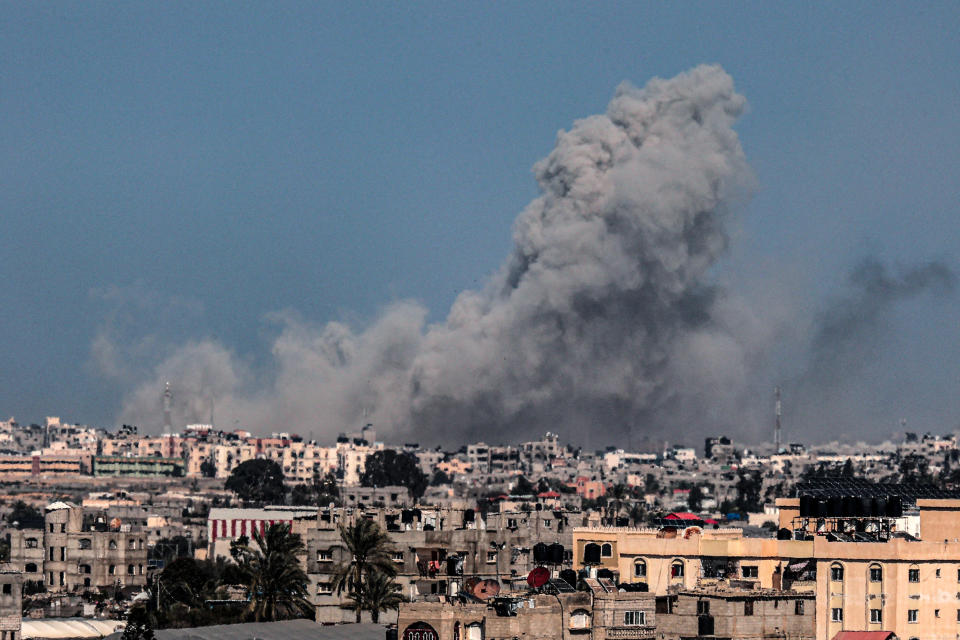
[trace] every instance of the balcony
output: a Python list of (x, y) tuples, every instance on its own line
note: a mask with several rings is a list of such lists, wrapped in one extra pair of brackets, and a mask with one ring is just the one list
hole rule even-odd
[(643, 640), (655, 638), (656, 634), (656, 628), (652, 626), (619, 626), (615, 627), (608, 627), (606, 631), (606, 638), (613, 640), (634, 640), (643, 639)]

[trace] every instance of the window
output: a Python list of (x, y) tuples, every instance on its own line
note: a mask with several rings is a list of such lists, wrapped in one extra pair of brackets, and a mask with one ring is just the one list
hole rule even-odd
[(941, 569), (939, 568), (938, 567), (935, 571), (935, 577), (939, 579), (941, 576)]
[(881, 609), (870, 609), (870, 623), (874, 624), (878, 624), (882, 623), (882, 613)]
[(935, 618), (939, 618), (940, 616), (940, 610), (935, 608), (934, 613)]
[(960, 623), (960, 609), (958, 609), (957, 612), (957, 622)]
[(908, 581), (912, 583), (919, 583), (920, 579), (919, 574), (920, 573), (918, 568), (912, 568), (908, 570)]
[(53, 572), (49, 572), (49, 577), (48, 584), (52, 586), (54, 585), (54, 574)]
[(404, 560), (404, 556), (402, 551), (397, 551), (392, 553), (392, 560), (395, 562), (402, 563)]
[(700, 600), (697, 603), (697, 615), (709, 615), (710, 611), (710, 601)]
[(918, 613), (919, 613), (918, 609), (911, 609), (907, 611), (907, 622), (910, 623), (914, 623), (914, 624), (918, 622)]
[(11, 594), (12, 592), (12, 585), (9, 583), (4, 583), (2, 586), (2, 593), (5, 594)]
[(82, 565), (78, 565), (78, 572), (82, 574), (90, 574), (91, 572), (91, 566), (88, 564), (80, 564)]
[(92, 545), (91, 539), (87, 538), (81, 538), (79, 541), (79, 548), (82, 550), (86, 550), (91, 549)]
[(742, 574), (743, 578), (758, 578), (758, 566), (742, 566)]
[(29, 563), (25, 565), (25, 572), (30, 573), (36, 573), (38, 569), (37, 570), (37, 565), (33, 563)]
[[(49, 525), (49, 531), (50, 533), (54, 533), (54, 525), (55, 524), (51, 523)], [(52, 577), (51, 579), (51, 584), (52, 582)]]
[(843, 608), (831, 608), (831, 622), (843, 622)]
[(487, 554), (487, 563), (496, 563), (497, 561), (497, 553), (494, 551), (488, 551)]
[(609, 543), (604, 543), (601, 547), (601, 557), (612, 557), (612, 545)]
[(482, 627), (480, 623), (475, 623), (467, 625), (466, 630), (466, 640), (483, 640), (483, 631)]
[(640, 610), (624, 611), (624, 626), (641, 626), (645, 624), (645, 612)]
[(109, 575), (114, 575), (115, 573), (115, 565), (111, 564), (110, 566), (109, 564), (108, 571)]
[(684, 576), (684, 565), (682, 561), (674, 561), (671, 566), (671, 577), (676, 578)]
[(136, 546), (135, 540), (131, 538), (131, 539), (128, 540), (128, 548), (131, 550), (135, 550)]
[(641, 578), (646, 577), (646, 565), (645, 561), (641, 560), (637, 560), (634, 564), (634, 569), (633, 573), (634, 577)]
[(804, 600), (795, 600), (795, 615), (804, 615)]
[(317, 582), (317, 595), (328, 595), (333, 593), (333, 589), (331, 583), (327, 582)]
[(110, 540), (108, 546), (110, 550), (116, 550), (117, 548), (117, 542), (114, 540)]
[(60, 562), (65, 561), (65, 547), (60, 547)]
[(327, 561), (332, 561), (332, 553), (328, 550), (317, 550), (317, 560), (322, 562)]
[(66, 528), (65, 523), (61, 523), (63, 524), (60, 524), (60, 531), (61, 533), (65, 533), (66, 532)]
[(830, 570), (830, 577), (831, 581), (838, 582), (842, 582), (844, 578), (844, 569), (842, 565), (838, 564), (832, 564)]
[[(35, 538), (25, 538), (25, 548), (38, 548), (38, 540)], [(958, 570), (958, 581), (960, 581), (960, 570)]]
[(581, 609), (573, 611), (570, 617), (570, 627), (574, 629), (585, 629), (589, 627), (590, 619), (590, 615), (588, 611)]
[(744, 603), (744, 616), (754, 616), (754, 602), (751, 600), (746, 600)]
[(50, 548), (49, 546), (49, 559), (50, 561), (54, 561), (55, 548), (51, 546)]
[(878, 565), (871, 565), (869, 571), (869, 576), (870, 582), (882, 582), (882, 568)]

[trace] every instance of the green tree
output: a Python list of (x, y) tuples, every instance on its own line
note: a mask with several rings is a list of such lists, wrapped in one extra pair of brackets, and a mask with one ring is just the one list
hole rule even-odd
[(232, 471), (225, 483), (225, 488), (236, 493), (243, 502), (250, 505), (281, 504), (285, 502), (286, 490), (282, 468), (274, 461), (263, 459), (255, 459), (243, 462)]
[(537, 493), (537, 487), (524, 476), (520, 474), (514, 487), (511, 492), (511, 495), (517, 495), (521, 496), (526, 495), (533, 495)]
[(6, 521), (12, 526), (16, 523), (16, 527), (20, 529), (27, 527), (34, 528), (38, 522), (42, 528), (43, 515), (39, 510), (27, 504), (22, 500), (18, 500), (14, 504), (11, 510), (6, 517)]
[(365, 470), (360, 479), (361, 485), (367, 487), (404, 486), (409, 489), (415, 500), (420, 498), (428, 485), (428, 478), (421, 470), (416, 456), (409, 452), (398, 452), (391, 449), (387, 449), (368, 455), (365, 465)]
[(207, 458), (201, 463), (200, 468), (201, 475), (205, 478), (214, 478), (216, 475), (216, 466), (211, 459)]
[(704, 496), (702, 490), (699, 485), (694, 485), (690, 490), (688, 497), (688, 507), (691, 512), (696, 513), (700, 512)]
[(452, 479), (447, 473), (440, 469), (435, 471), (435, 472), (430, 482), (431, 486), (438, 486), (452, 483)]
[(761, 511), (760, 494), (762, 483), (761, 472), (758, 470), (749, 470), (740, 469), (738, 472), (738, 480), (736, 484), (737, 495), (736, 498), (736, 506), (739, 512), (744, 513)]
[(347, 596), (350, 603), (349, 608), (356, 611), (363, 610), (370, 611), (372, 623), (379, 623), (379, 616), (381, 611), (392, 610), (397, 610), (400, 604), (405, 601), (400, 592), (400, 587), (392, 577), (379, 571), (372, 571), (368, 573), (362, 596), (353, 591)]
[(297, 556), (305, 552), (305, 548), (298, 534), (292, 534), (288, 524), (277, 523), (269, 526), (264, 535), (254, 531), (254, 545), (245, 550), (243, 556), (243, 568), (247, 576), (250, 599), (248, 610), (255, 622), (279, 620), (314, 616), (313, 606), (308, 599), (308, 577), (301, 567)]
[(127, 623), (122, 635), (122, 640), (154, 640), (154, 633), (153, 626), (148, 613), (144, 606), (134, 606), (127, 615)]
[(341, 525), (339, 529), (342, 542), (346, 549), (346, 560), (338, 565), (334, 570), (333, 587), (340, 596), (345, 591), (351, 595), (356, 616), (356, 622), (360, 622), (364, 603), (366, 583), (371, 573), (376, 572), (392, 578), (396, 574), (396, 567), (390, 556), (391, 544), (389, 536), (381, 530), (375, 522), (365, 519), (361, 519), (348, 526)]

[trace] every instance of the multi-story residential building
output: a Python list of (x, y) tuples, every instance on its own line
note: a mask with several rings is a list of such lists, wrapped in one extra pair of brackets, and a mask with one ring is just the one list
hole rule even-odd
[(23, 573), (24, 580), (42, 581), (48, 592), (75, 592), (93, 588), (124, 587), (142, 587), (146, 585), (147, 550), (145, 533), (140, 527), (102, 522), (106, 518), (85, 517), (82, 507), (66, 502), (56, 502), (46, 506), (43, 529), (10, 529), (5, 532), (10, 542), (10, 564)]
[(0, 564), (0, 640), (21, 640), (22, 593), (23, 579), (21, 572), (8, 565)]
[(816, 639), (829, 640), (843, 630), (892, 631), (902, 638), (956, 638), (960, 616), (960, 499), (916, 499), (923, 540), (892, 529), (895, 517), (850, 515), (800, 517), (800, 498), (779, 499), (780, 539), (745, 537), (741, 529), (713, 529), (682, 525), (668, 529), (584, 528), (574, 530), (575, 568), (590, 566), (605, 569), (624, 583), (643, 583), (652, 594), (666, 595), (672, 591), (720, 586), (780, 590), (815, 594)]
[(98, 477), (109, 476), (140, 477), (183, 477), (185, 473), (185, 464), (183, 459), (179, 457), (141, 456), (96, 456), (93, 461), (93, 475)]

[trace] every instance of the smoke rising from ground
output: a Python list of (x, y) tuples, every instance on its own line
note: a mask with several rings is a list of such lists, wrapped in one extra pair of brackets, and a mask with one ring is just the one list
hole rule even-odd
[[(733, 126), (747, 104), (719, 66), (701, 66), (671, 79), (653, 79), (643, 89), (621, 84), (604, 114), (585, 118), (558, 134), (554, 150), (533, 168), (541, 194), (515, 219), (511, 254), (480, 291), (465, 291), (457, 298), (444, 322), (428, 326), (426, 309), (412, 301), (395, 304), (363, 331), (335, 321), (317, 328), (287, 313), (275, 317), (282, 328), (272, 347), (272, 377), (264, 381), (238, 356), (214, 341), (192, 342), (172, 351), (126, 399), (119, 420), (156, 431), (162, 424), (161, 394), (165, 380), (174, 385), (173, 425), (208, 420), (210, 399), (215, 398), (217, 426), (228, 429), (237, 424), (256, 432), (289, 431), (324, 439), (371, 421), (386, 439), (444, 443), (513, 441), (552, 430), (571, 440), (594, 445), (635, 442), (643, 438), (723, 432), (743, 433), (757, 423), (756, 374), (784, 319), (716, 286), (710, 271), (727, 247), (728, 218), (749, 193), (754, 181)], [(886, 305), (930, 285), (953, 280), (932, 266), (893, 277), (875, 266), (860, 274), (866, 297), (855, 302), (848, 317), (841, 310), (824, 315), (813, 353), (876, 323)]]

